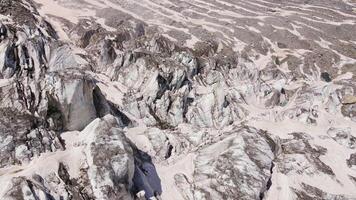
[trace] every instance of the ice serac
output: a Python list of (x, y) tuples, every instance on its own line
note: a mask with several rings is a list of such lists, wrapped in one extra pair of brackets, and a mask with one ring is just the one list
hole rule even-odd
[(93, 93), (95, 86), (92, 80), (86, 78), (81, 76), (76, 77), (71, 74), (64, 74), (57, 76), (52, 76), (48, 77), (47, 85), (51, 87), (48, 93), (49, 98), (53, 101), (53, 109), (57, 104), (58, 106), (57, 108), (60, 113), (63, 123), (63, 128), (66, 130), (81, 130), (88, 124), (98, 116), (95, 109), (93, 97)]
[(274, 147), (267, 143), (263, 131), (248, 127), (242, 127), (232, 131), (227, 137), (198, 151), (197, 157), (195, 161), (194, 184), (192, 192), (196, 199), (258, 199), (263, 197), (268, 188), (268, 183), (270, 180), (274, 157), (273, 149)]
[(347, 0), (330, 1), (220, 0), (166, 1), (148, 0), (141, 1), (89, 0), (74, 1), (64, 0), (0, 0), (0, 199), (70, 200), (113, 199), (134, 199), (132, 180), (135, 169), (140, 167), (137, 161), (143, 154), (150, 164), (150, 170), (156, 169), (162, 185), (162, 199), (177, 200), (205, 199), (292, 200), (316, 199), (329, 200), (356, 200), (356, 97), (355, 2)]
[[(11, 165), (1, 170), (2, 176), (0, 180), (5, 181), (0, 192), (2, 199), (37, 199), (41, 200), (52, 199), (131, 199), (131, 195), (128, 187), (133, 175), (134, 164), (133, 161), (133, 152), (130, 145), (123, 132), (119, 128), (118, 120), (113, 115), (107, 115), (100, 119), (97, 119), (92, 122), (81, 132), (76, 131), (63, 133), (63, 141), (66, 145), (66, 149), (52, 153), (44, 153), (26, 164), (19, 166)], [(2, 172), (4, 172), (11, 172), (8, 174)]]
[(85, 152), (87, 159), (89, 169), (88, 170), (88, 177), (92, 186), (95, 199), (131, 199), (131, 195), (129, 191), (129, 186), (133, 177), (134, 167), (133, 151), (128, 141), (125, 136), (123, 131), (119, 129), (117, 118), (111, 115), (107, 115), (100, 120), (98, 119), (88, 126), (83, 132), (87, 132), (85, 136), (91, 138), (88, 142)]

